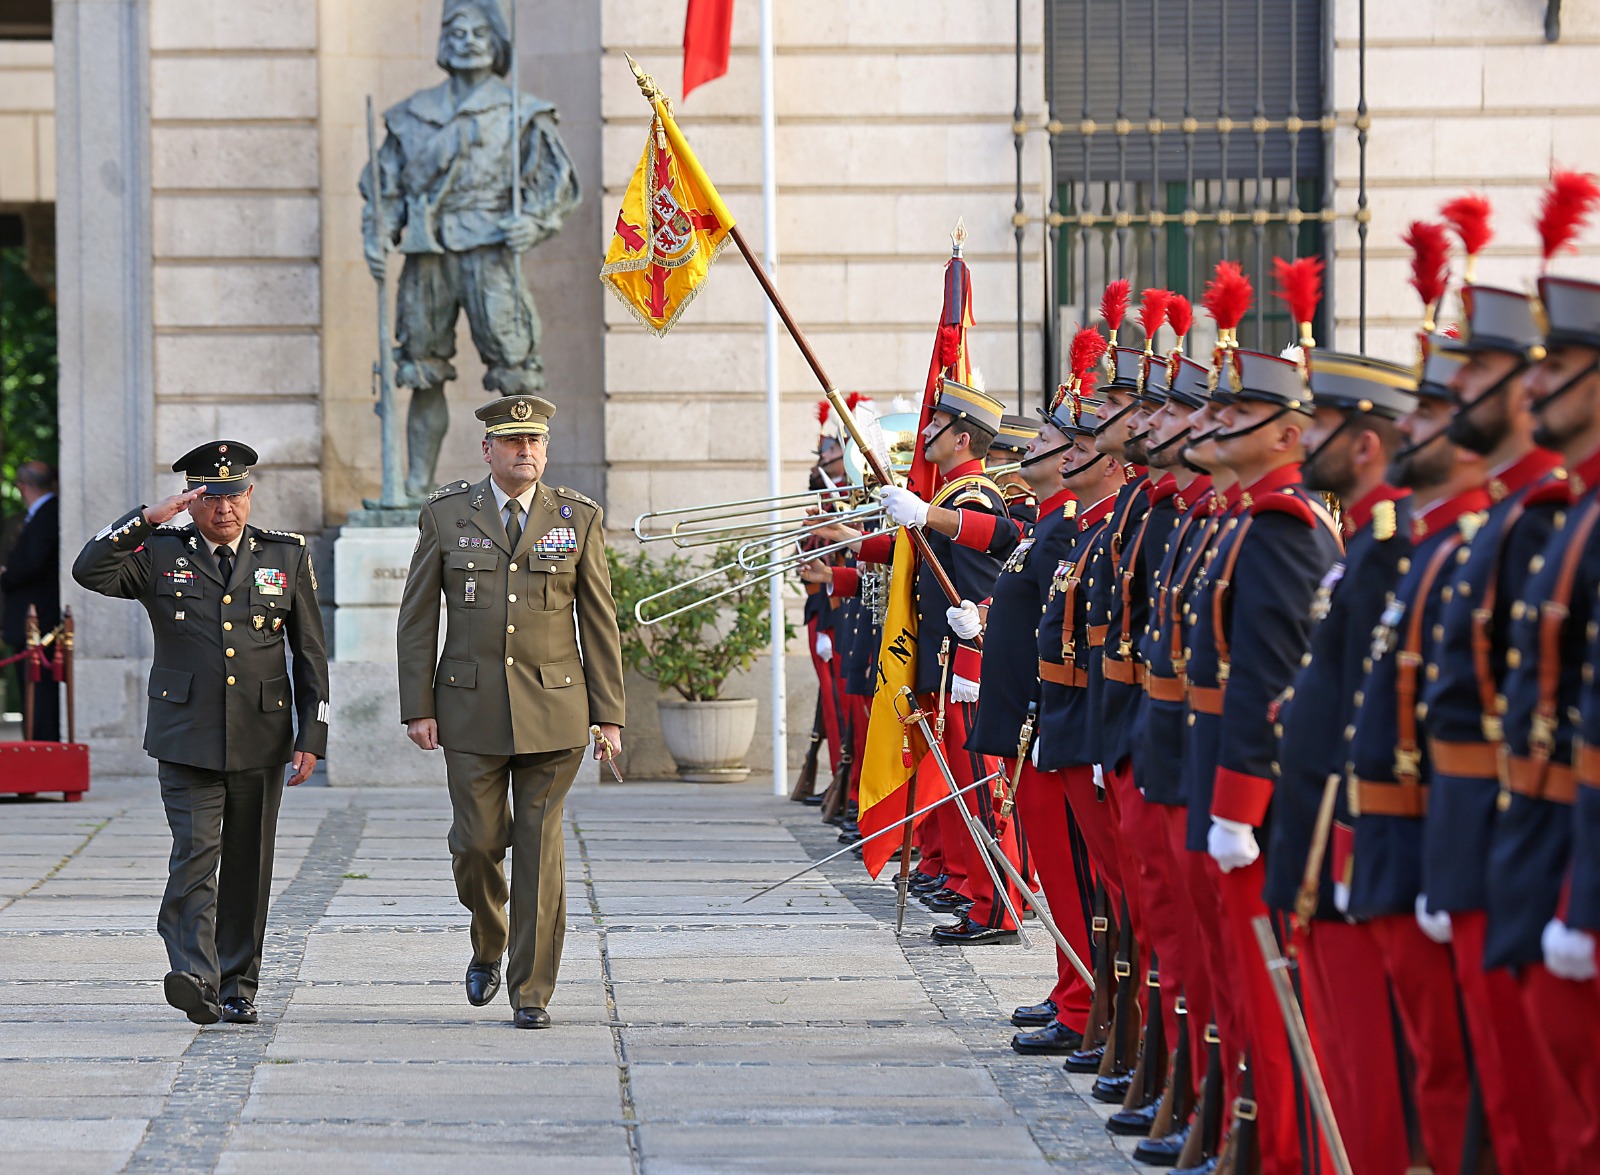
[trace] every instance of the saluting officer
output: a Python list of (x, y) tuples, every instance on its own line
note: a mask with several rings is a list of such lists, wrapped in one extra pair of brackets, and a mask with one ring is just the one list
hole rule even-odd
[[(522, 394), (491, 401), (474, 413), (486, 424), (482, 452), (492, 474), (476, 484), (455, 481), (435, 491), (419, 514), (419, 535), (404, 591), (398, 625), (400, 713), (410, 739), (423, 750), (444, 749), (454, 819), (449, 839), (459, 900), (471, 913), (472, 956), (464, 981), (470, 1004), (487, 1005), (501, 984), (500, 959), (510, 945), (506, 979), (517, 1028), (546, 1028), (565, 932), (563, 801), (575, 777), (591, 723), (601, 727), (595, 758), (620, 750), (624, 705), (620, 640), (606, 559), (601, 507), (575, 490), (543, 483), (554, 404)], [(442, 656), (437, 653), (441, 593), (448, 619)], [(515, 852), (509, 895), (502, 865), (508, 846)]]
[[(186, 491), (126, 514), (90, 539), (74, 563), (73, 576), (81, 586), (108, 596), (138, 600), (148, 611), (155, 640), (144, 748), (155, 759), (173, 846), (158, 922), (172, 968), (164, 980), (165, 997), (195, 1023), (254, 1023), (284, 765), (293, 762), (292, 787), (308, 779), (327, 742), (328, 674), (315, 577), (303, 535), (249, 527), (256, 451), (235, 440), (199, 445), (171, 466), (185, 474)], [(171, 524), (188, 510), (192, 525)]]

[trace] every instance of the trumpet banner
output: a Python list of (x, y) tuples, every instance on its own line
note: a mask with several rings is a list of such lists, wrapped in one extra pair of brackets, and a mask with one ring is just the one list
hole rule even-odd
[(654, 102), (654, 115), (643, 155), (629, 183), (599, 277), (641, 323), (659, 337), (671, 329), (702, 286), (717, 255), (727, 243), (735, 221), (662, 102)]

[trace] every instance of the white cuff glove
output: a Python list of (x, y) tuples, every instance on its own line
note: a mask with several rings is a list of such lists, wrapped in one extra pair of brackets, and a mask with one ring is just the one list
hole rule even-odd
[(1333, 901), (1336, 909), (1342, 914), (1348, 914), (1351, 900), (1351, 890), (1349, 885), (1335, 881), (1333, 889)]
[(981, 633), (983, 626), (977, 604), (964, 599), (960, 605), (947, 608), (947, 620), (954, 634), (963, 640), (973, 640)]
[(1260, 849), (1256, 840), (1254, 828), (1248, 824), (1213, 816), (1207, 840), (1207, 851), (1224, 873), (1248, 866), (1260, 857)]
[(1453, 928), (1451, 918), (1447, 911), (1432, 913), (1427, 911), (1426, 895), (1418, 894), (1415, 904), (1415, 916), (1418, 925), (1426, 937), (1438, 944), (1449, 944), (1453, 938)]
[(831, 660), (833, 653), (833, 645), (830, 634), (822, 632), (817, 634), (816, 643), (816, 654), (819, 659), (826, 662)]
[(900, 487), (890, 486), (882, 490), (881, 499), (886, 517), (897, 526), (922, 527), (926, 525), (929, 509), (928, 504), (909, 491)]
[(1569, 928), (1559, 919), (1552, 919), (1542, 931), (1541, 944), (1546, 965), (1551, 973), (1562, 979), (1580, 982), (1593, 980), (1597, 973), (1594, 935), (1588, 932)]
[(968, 679), (958, 675), (953, 675), (951, 680), (950, 693), (950, 700), (959, 703), (969, 704), (978, 702), (980, 689), (979, 682)]
[(1103, 768), (1101, 764), (1092, 764), (1092, 777), (1094, 786), (1097, 790), (1104, 791), (1106, 786)]
[(1035, 768), (1039, 767), (1041, 751), (1042, 735), (1036, 733), (1031, 751), (1030, 759), (1032, 764)]

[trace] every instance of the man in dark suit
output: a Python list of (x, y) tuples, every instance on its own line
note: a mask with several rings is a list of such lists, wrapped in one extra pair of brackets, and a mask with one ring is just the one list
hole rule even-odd
[[(54, 467), (32, 460), (18, 468), (16, 484), (27, 510), (16, 542), (0, 572), (0, 592), (4, 592), (3, 616), (0, 637), (13, 651), (21, 651), (26, 641), (25, 625), (29, 605), (35, 607), (41, 632), (48, 633), (60, 621), (59, 580), (59, 508)], [(59, 741), (59, 687), (46, 673), (35, 688), (32, 739)], [(24, 664), (17, 664), (19, 700), (26, 671)]]
[[(145, 748), (157, 760), (162, 797), (174, 841), (158, 923), (172, 967), (164, 982), (166, 999), (196, 1023), (253, 1023), (285, 765), (293, 762), (289, 787), (305, 782), (325, 751), (329, 713), (327, 665), (314, 569), (302, 535), (250, 527), (254, 450), (233, 440), (199, 446), (172, 466), (186, 475), (186, 490), (149, 507), (137, 507), (90, 539), (74, 563), (73, 578), (89, 591), (139, 601), (149, 613), (155, 641)], [(187, 510), (192, 525), (172, 522)]]

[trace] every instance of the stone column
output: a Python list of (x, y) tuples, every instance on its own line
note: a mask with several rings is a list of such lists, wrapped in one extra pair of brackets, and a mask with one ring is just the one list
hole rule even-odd
[(151, 494), (153, 404), (147, 4), (142, 0), (56, 0), (55, 9), (60, 468), (63, 599), (78, 620), (77, 737), (91, 743), (96, 775), (145, 773), (149, 764), (142, 751), (144, 667), (151, 646), (142, 609), (83, 592), (69, 578), (70, 561), (91, 534)]

